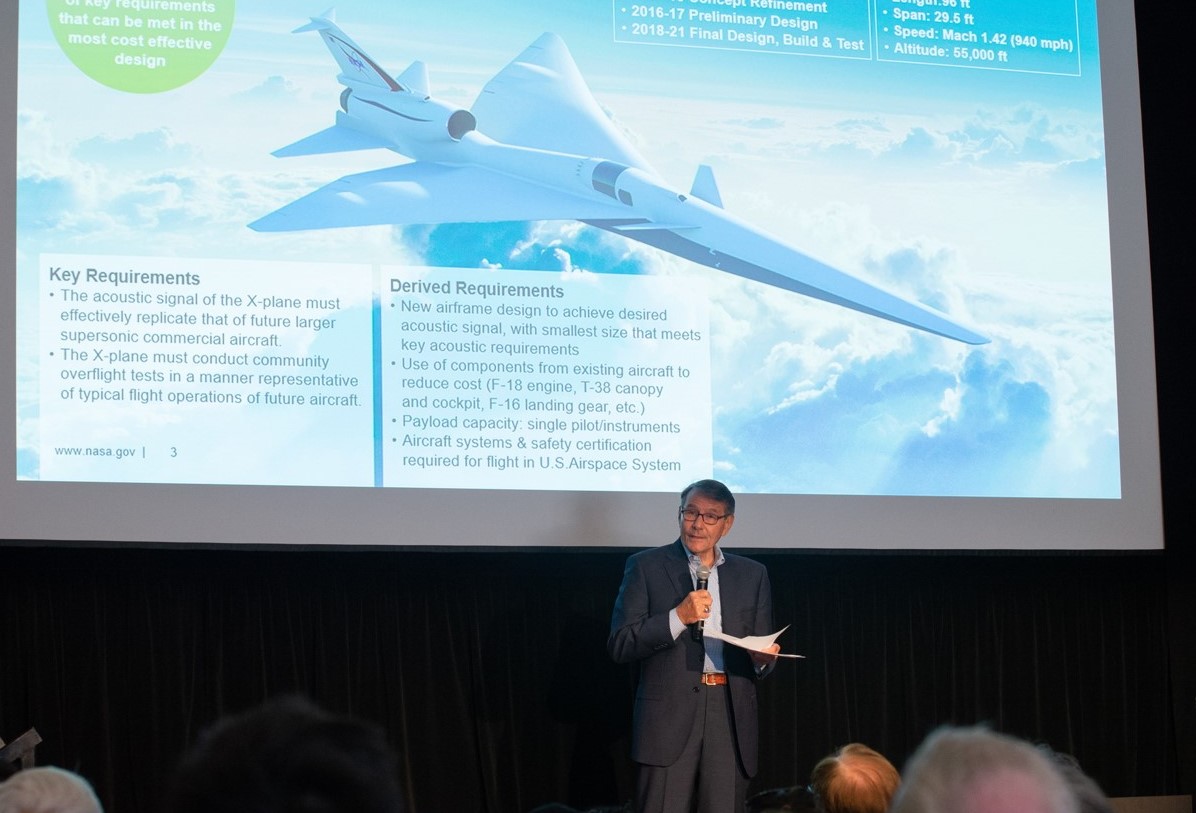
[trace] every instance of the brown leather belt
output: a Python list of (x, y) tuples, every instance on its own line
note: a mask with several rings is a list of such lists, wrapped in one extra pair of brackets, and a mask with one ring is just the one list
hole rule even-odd
[(724, 673), (703, 673), (700, 681), (703, 685), (710, 686), (719, 686), (727, 684), (727, 675)]

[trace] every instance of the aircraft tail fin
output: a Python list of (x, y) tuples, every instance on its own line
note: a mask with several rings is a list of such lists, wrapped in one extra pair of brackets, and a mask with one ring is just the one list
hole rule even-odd
[(431, 95), (429, 78), (427, 68), (424, 62), (418, 60), (413, 63), (397, 77), (397, 81), (403, 88), (416, 95), (427, 97)]
[(711, 166), (703, 164), (698, 167), (691, 189), (691, 195), (719, 208), (724, 208)]
[(331, 7), (322, 14), (317, 17), (312, 17), (309, 22), (293, 30), (292, 33), (299, 33), (316, 30), (320, 30), (324, 25), (335, 25), (335, 8)]
[(397, 91), (406, 89), (383, 69), (335, 24), (335, 10), (331, 8), (319, 16), (310, 18), (309, 22), (295, 29), (293, 33), (317, 31), (342, 71), (338, 79), (347, 86), (364, 84), (386, 90)]

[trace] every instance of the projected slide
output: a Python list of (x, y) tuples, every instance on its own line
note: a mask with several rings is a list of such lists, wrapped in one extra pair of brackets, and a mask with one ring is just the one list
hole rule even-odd
[(649, 0), (637, 3), (345, 2), (330, 10), (248, 0), (174, 4), (135, 0), (21, 2), (16, 224), (17, 478), (28, 481), (669, 492), (688, 480), (715, 475), (747, 494), (1120, 498), (1122, 492), (1104, 134), (1094, 3), (987, 0)]

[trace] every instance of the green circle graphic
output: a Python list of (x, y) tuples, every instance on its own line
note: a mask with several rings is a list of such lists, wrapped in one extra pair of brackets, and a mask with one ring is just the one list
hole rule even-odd
[(70, 60), (86, 75), (110, 88), (135, 93), (154, 93), (175, 89), (197, 78), (212, 65), (226, 44), (233, 25), (235, 0), (47, 0), (47, 7), (50, 24), (59, 45)]

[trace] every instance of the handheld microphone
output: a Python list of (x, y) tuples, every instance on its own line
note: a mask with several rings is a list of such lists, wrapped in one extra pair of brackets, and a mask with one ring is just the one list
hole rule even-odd
[[(696, 590), (706, 590), (708, 586), (708, 581), (710, 573), (710, 568), (704, 565), (700, 565), (696, 573)], [(704, 619), (699, 619), (695, 624), (691, 626), (691, 636), (694, 641), (701, 641), (703, 637)]]

